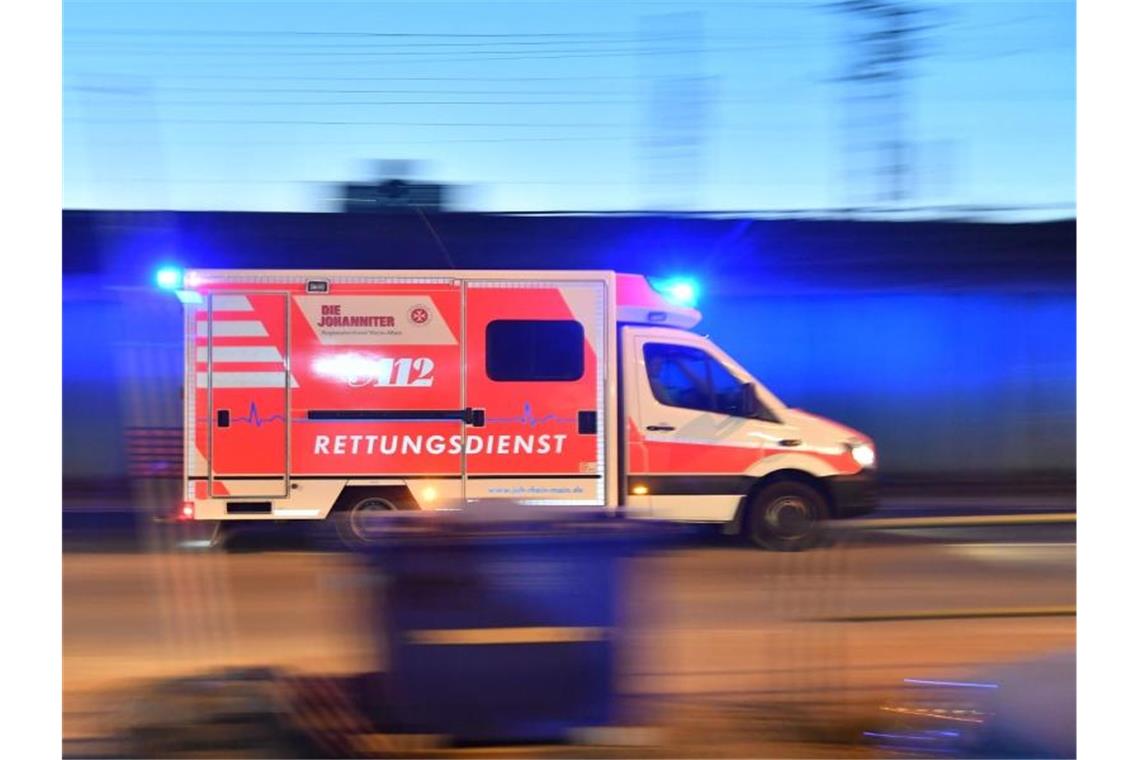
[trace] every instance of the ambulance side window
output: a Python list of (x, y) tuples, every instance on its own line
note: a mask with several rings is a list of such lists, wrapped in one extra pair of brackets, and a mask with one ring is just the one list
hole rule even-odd
[(584, 330), (579, 322), (572, 320), (494, 320), (486, 326), (486, 350), (485, 363), (487, 375), (492, 381), (509, 382), (569, 382), (578, 380), (583, 376), (585, 367)]
[(656, 400), (665, 405), (742, 417), (745, 408), (742, 383), (712, 356), (694, 347), (655, 343), (646, 343), (643, 349), (650, 387)]

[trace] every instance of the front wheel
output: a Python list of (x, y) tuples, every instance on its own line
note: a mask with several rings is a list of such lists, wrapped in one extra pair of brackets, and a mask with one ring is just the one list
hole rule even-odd
[(799, 551), (816, 547), (823, 540), (827, 510), (823, 497), (817, 490), (808, 485), (792, 481), (772, 483), (763, 489), (752, 498), (749, 504), (747, 526), (748, 538), (756, 545), (765, 549), (779, 551)]

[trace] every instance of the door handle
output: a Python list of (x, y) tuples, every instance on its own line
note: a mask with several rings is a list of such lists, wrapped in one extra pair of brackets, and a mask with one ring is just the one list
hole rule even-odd
[(664, 431), (674, 431), (675, 427), (670, 425), (664, 424), (657, 425), (650, 425), (646, 427), (647, 431), (659, 432)]

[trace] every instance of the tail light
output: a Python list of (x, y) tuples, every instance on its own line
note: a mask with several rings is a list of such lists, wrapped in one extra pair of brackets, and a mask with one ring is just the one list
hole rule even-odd
[(182, 504), (178, 514), (178, 519), (183, 521), (194, 519), (195, 511), (195, 506), (193, 501), (184, 501)]

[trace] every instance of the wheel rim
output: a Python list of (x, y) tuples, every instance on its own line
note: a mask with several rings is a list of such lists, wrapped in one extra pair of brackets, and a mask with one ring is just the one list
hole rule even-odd
[(809, 533), (815, 521), (810, 507), (804, 498), (792, 495), (778, 497), (769, 504), (765, 511), (765, 521), (771, 532), (782, 539), (793, 540), (802, 538)]
[(358, 503), (352, 510), (349, 516), (349, 521), (353, 534), (362, 540), (369, 540), (377, 535), (379, 531), (376, 525), (376, 517), (382, 514), (394, 511), (396, 507), (389, 501), (380, 497), (369, 497)]

